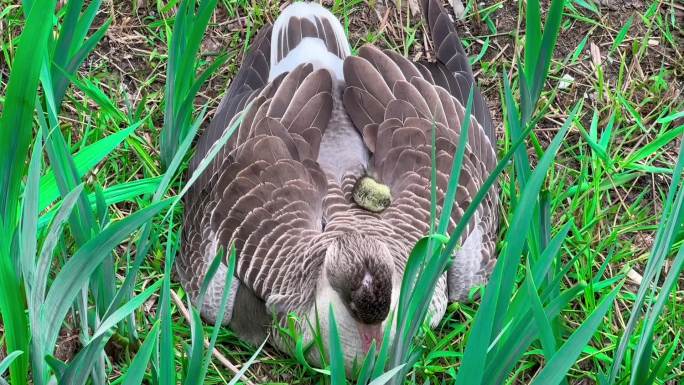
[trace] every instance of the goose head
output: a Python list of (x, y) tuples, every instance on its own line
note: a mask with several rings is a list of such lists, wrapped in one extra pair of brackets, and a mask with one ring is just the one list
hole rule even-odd
[(368, 351), (374, 340), (378, 348), (382, 340), (385, 325), (390, 311), (395, 305), (399, 289), (399, 283), (390, 251), (382, 240), (357, 232), (343, 233), (331, 243), (326, 252), (324, 271), (317, 290), (316, 303), (324, 339), (328, 339), (328, 322), (329, 306), (333, 308), (345, 357), (348, 362), (356, 358), (362, 359)]

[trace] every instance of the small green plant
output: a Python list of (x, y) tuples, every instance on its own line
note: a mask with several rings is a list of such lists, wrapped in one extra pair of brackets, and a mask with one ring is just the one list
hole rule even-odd
[(220, 55), (195, 78), (195, 72), (200, 63), (198, 56), (202, 40), (211, 16), (218, 0), (201, 0), (196, 10), (196, 1), (181, 1), (177, 11), (169, 43), (169, 49), (165, 95), (164, 125), (161, 132), (160, 142), (162, 163), (168, 167), (176, 153), (182, 141), (187, 137), (191, 123), (195, 98), (200, 88), (206, 81), (226, 60), (226, 55)]

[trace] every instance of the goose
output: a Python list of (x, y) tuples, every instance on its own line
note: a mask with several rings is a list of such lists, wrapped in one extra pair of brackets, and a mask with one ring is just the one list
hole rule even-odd
[[(469, 61), (450, 17), (438, 0), (423, 0), (422, 11), (438, 60), (413, 62), (399, 54), (366, 44), (354, 56), (338, 18), (317, 3), (298, 2), (287, 6), (273, 24), (259, 31), (206, 130), (200, 136), (188, 172), (195, 172), (212, 149), (216, 154), (186, 196), (181, 252), (176, 263), (177, 278), (206, 321), (215, 322), (224, 289), (231, 291), (223, 321), (240, 339), (257, 344), (270, 335), (272, 344), (284, 353), (291, 352), (291, 340), (271, 332), (291, 314), (298, 315), (298, 331), (306, 343), (315, 338), (311, 325), (318, 325), (324, 348), (328, 350), (329, 309), (333, 309), (347, 368), (359, 357), (364, 357), (373, 341), (380, 342), (388, 317), (396, 306), (407, 257), (414, 244), (428, 233), (430, 220), (432, 129), (435, 133), (436, 179), (439, 215), (463, 121), (471, 119), (467, 145), (449, 229), (453, 229), (496, 163), (494, 127), (486, 101), (477, 87)], [(430, 324), (434, 328), (442, 318), (449, 302), (465, 300), (472, 287), (485, 283), (496, 261), (495, 246), (498, 224), (498, 194), (496, 186), (490, 190), (469, 223), (449, 269), (439, 280), (429, 306)], [(228, 268), (223, 260), (207, 288), (202, 303), (198, 303), (203, 280), (218, 251), (234, 245), (237, 257), (232, 287), (223, 288)], [(467, 117), (464, 109), (472, 86), (475, 92), (471, 116)], [(232, 135), (221, 148), (213, 148), (233, 129)], [(313, 364), (319, 364), (316, 353), (310, 355)]]

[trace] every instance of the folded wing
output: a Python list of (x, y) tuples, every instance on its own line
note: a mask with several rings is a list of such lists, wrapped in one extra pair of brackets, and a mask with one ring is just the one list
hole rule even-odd
[[(384, 220), (392, 224), (408, 243), (412, 244), (428, 232), (430, 217), (432, 130), (435, 134), (437, 202), (438, 215), (441, 210), (455, 151), (461, 139), (461, 128), (466, 118), (471, 119), (465, 155), (449, 229), (450, 232), (458, 222), (496, 163), (496, 156), (491, 142), (476, 114), (465, 118), (463, 103), (452, 93), (437, 84), (431, 76), (426, 76), (411, 62), (403, 56), (368, 45), (361, 48), (358, 56), (345, 59), (344, 68), (347, 85), (344, 95), (345, 106), (355, 125), (362, 133), (364, 141), (372, 153), (370, 173), (391, 189), (392, 203), (381, 215)], [(469, 224), (462, 238), (464, 248), (456, 253), (454, 263), (448, 275), (449, 299), (454, 300), (465, 298), (470, 287), (484, 280), (494, 262), (493, 253), (496, 228), (495, 209), (496, 193), (492, 191)]]

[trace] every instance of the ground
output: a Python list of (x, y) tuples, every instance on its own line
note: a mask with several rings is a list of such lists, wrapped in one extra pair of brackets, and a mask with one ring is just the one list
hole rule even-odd
[[(535, 145), (544, 149), (576, 103), (584, 100), (580, 119), (583, 127), (574, 126), (563, 145), (547, 185), (554, 221), (560, 224), (574, 218), (576, 228), (567, 247), (568, 258), (582, 254), (567, 282), (589, 282), (606, 258), (611, 258), (605, 275), (629, 274), (627, 290), (635, 290), (646, 260), (671, 176), (669, 172), (677, 158), (683, 122), (681, 118), (667, 127), (657, 120), (683, 109), (684, 67), (682, 36), (684, 6), (675, 0), (624, 0), (609, 8), (598, 8), (589, 0), (574, 0), (566, 7), (562, 28), (542, 103), (548, 111), (535, 130), (537, 140), (529, 144), (531, 158), (536, 158)], [(113, 20), (106, 36), (84, 65), (79, 75), (98, 82), (117, 107), (135, 106), (142, 116), (149, 114), (151, 118), (123, 148), (101, 164), (87, 178), (104, 186), (156, 176), (160, 173), (158, 133), (163, 121), (162, 101), (166, 72), (166, 40), (163, 18), (173, 18), (173, 9), (164, 9), (164, 3), (147, 0), (105, 1), (94, 25)], [(504, 129), (502, 102), (502, 72), (517, 77), (516, 57), (522, 51), (522, 2), (510, 0), (467, 2), (465, 19), (455, 21), (473, 60), (477, 80), (489, 103), (497, 128), (501, 154), (511, 145)], [(247, 43), (263, 24), (273, 22), (285, 4), (262, 0), (220, 0), (202, 47), (202, 57), (208, 61), (226, 51), (230, 60), (208, 82), (195, 101), (197, 106), (207, 105), (211, 114), (241, 62)], [(402, 52), (412, 58), (433, 56), (419, 21), (379, 1), (323, 1), (347, 24), (353, 48), (369, 43)], [(120, 128), (108, 125), (108, 116), (79, 91), (72, 91), (65, 102), (63, 131), (67, 133), (75, 150)], [(626, 294), (617, 301), (615, 311), (571, 373), (571, 383), (580, 384), (595, 382), (596, 369), (605, 363), (603, 347), (610, 350), (624, 324), (632, 299)], [(254, 383), (318, 383), (321, 376), (268, 348), (247, 373)], [(471, 319), (475, 304), (455, 304), (433, 338), (425, 342), (429, 350), (438, 346), (440, 351), (457, 354), (463, 350), (463, 332), (449, 333)], [(20, 6), (6, 0), (0, 0), (0, 43), (4, 45), (0, 63), (0, 78), (4, 88), (13, 47), (10, 42), (21, 30)], [(656, 331), (665, 347), (682, 328), (684, 287), (681, 283)], [(589, 143), (592, 114), (597, 112), (599, 138), (615, 115), (607, 162), (598, 161)], [(232, 363), (245, 362), (254, 350), (225, 330), (219, 337), (218, 350)], [(421, 359), (417, 372), (427, 377), (447, 378), (454, 361), (449, 354)], [(163, 250), (153, 253), (146, 265), (143, 280), (159, 275), (163, 267)], [(525, 384), (539, 366), (533, 354), (520, 364), (516, 382)], [(593, 300), (588, 299), (565, 314), (569, 326), (582, 320)], [(221, 383), (233, 375), (216, 359), (210, 367), (209, 380)], [(121, 348), (114, 347), (112, 378), (118, 376), (128, 360)], [(68, 330), (64, 330), (60, 355), (65, 359), (77, 349)], [(189, 340), (187, 321), (178, 310), (174, 313), (177, 336)], [(128, 213), (138, 197), (119, 203), (114, 210), (121, 215)], [(140, 316), (141, 336), (150, 327)], [(152, 314), (156, 306), (156, 298), (145, 307)], [(667, 136), (672, 130), (680, 130), (680, 135)], [(90, 124), (97, 129), (83, 131)], [(508, 218), (503, 215), (503, 229)]]

